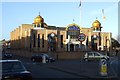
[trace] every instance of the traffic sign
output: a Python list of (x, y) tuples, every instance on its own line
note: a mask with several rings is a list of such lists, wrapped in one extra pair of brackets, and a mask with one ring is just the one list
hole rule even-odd
[(80, 33), (78, 37), (78, 40), (82, 42), (85, 40), (86, 36), (85, 34), (81, 33)]
[(101, 61), (102, 65), (106, 65), (107, 61), (106, 63), (106, 59), (102, 59)]

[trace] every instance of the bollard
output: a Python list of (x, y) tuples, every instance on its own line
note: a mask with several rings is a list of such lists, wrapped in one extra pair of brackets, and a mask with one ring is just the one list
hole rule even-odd
[(101, 76), (107, 76), (107, 63), (106, 59), (101, 59), (100, 62), (100, 72)]
[(42, 57), (42, 63), (46, 63), (46, 56), (44, 54)]

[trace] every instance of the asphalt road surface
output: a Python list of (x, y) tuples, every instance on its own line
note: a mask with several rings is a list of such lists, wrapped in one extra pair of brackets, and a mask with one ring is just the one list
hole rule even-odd
[(28, 58), (26, 58), (14, 55), (15, 56), (11, 59), (17, 59), (21, 60), (27, 69), (32, 73), (33, 79), (34, 80), (38, 80), (36, 79), (41, 80), (39, 79), (44, 80), (45, 78), (45, 80), (50, 78), (53, 79), (63, 79), (67, 80), (70, 79), (74, 79), (72, 80), (76, 79), (83, 80), (81, 79), (88, 80), (115, 80), (113, 79), (119, 80), (115, 78), (118, 78), (120, 72), (119, 69), (120, 64), (119, 59), (118, 57), (111, 57), (109, 61), (107, 63), (107, 71), (108, 69), (107, 74), (109, 75), (105, 76), (101, 76), (100, 73), (100, 66), (99, 61), (96, 61), (86, 62), (81, 59), (77, 60), (58, 60), (52, 63), (47, 63), (33, 62)]

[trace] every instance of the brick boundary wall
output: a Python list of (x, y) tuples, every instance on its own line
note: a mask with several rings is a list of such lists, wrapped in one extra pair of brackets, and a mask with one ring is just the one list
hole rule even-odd
[(81, 52), (83, 51), (79, 52), (60, 52), (55, 55), (57, 56), (58, 54), (58, 59), (79, 59), (83, 57), (83, 54), (86, 52)]
[[(82, 58), (85, 52), (83, 51), (79, 51), (81, 52), (48, 52), (48, 54), (52, 55), (54, 58), (59, 59), (78, 59)], [(31, 58), (32, 54), (35, 54), (39, 52), (32, 52), (25, 50), (7, 50), (6, 53), (10, 53), (15, 54), (22, 57)], [(44, 51), (43, 53), (45, 53)]]
[[(22, 57), (31, 58), (32, 54), (41, 53), (48, 53), (48, 54), (53, 56), (54, 58), (59, 59), (79, 59), (83, 58), (83, 56), (86, 52), (86, 51), (72, 52), (32, 52), (25, 50), (7, 50), (6, 53), (10, 53), (15, 54)], [(113, 50), (110, 54), (110, 56), (115, 56), (115, 51)], [(120, 50), (118, 53), (118, 56), (120, 56)]]

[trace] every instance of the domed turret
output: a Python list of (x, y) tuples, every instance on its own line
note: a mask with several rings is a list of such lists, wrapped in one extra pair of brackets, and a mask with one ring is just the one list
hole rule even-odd
[(34, 19), (34, 24), (44, 23), (44, 19), (39, 15)]
[(44, 23), (44, 19), (40, 16), (40, 14), (35, 18), (34, 19), (34, 23), (33, 24), (34, 28), (38, 28), (36, 29), (40, 28), (44, 28), (48, 27), (46, 23)]
[(101, 23), (97, 20), (95, 20), (92, 24), (93, 31), (94, 30), (100, 31), (102, 27), (101, 28)]
[(101, 25), (101, 23), (97, 20), (95, 20), (92, 25), (94, 27), (100, 27)]

